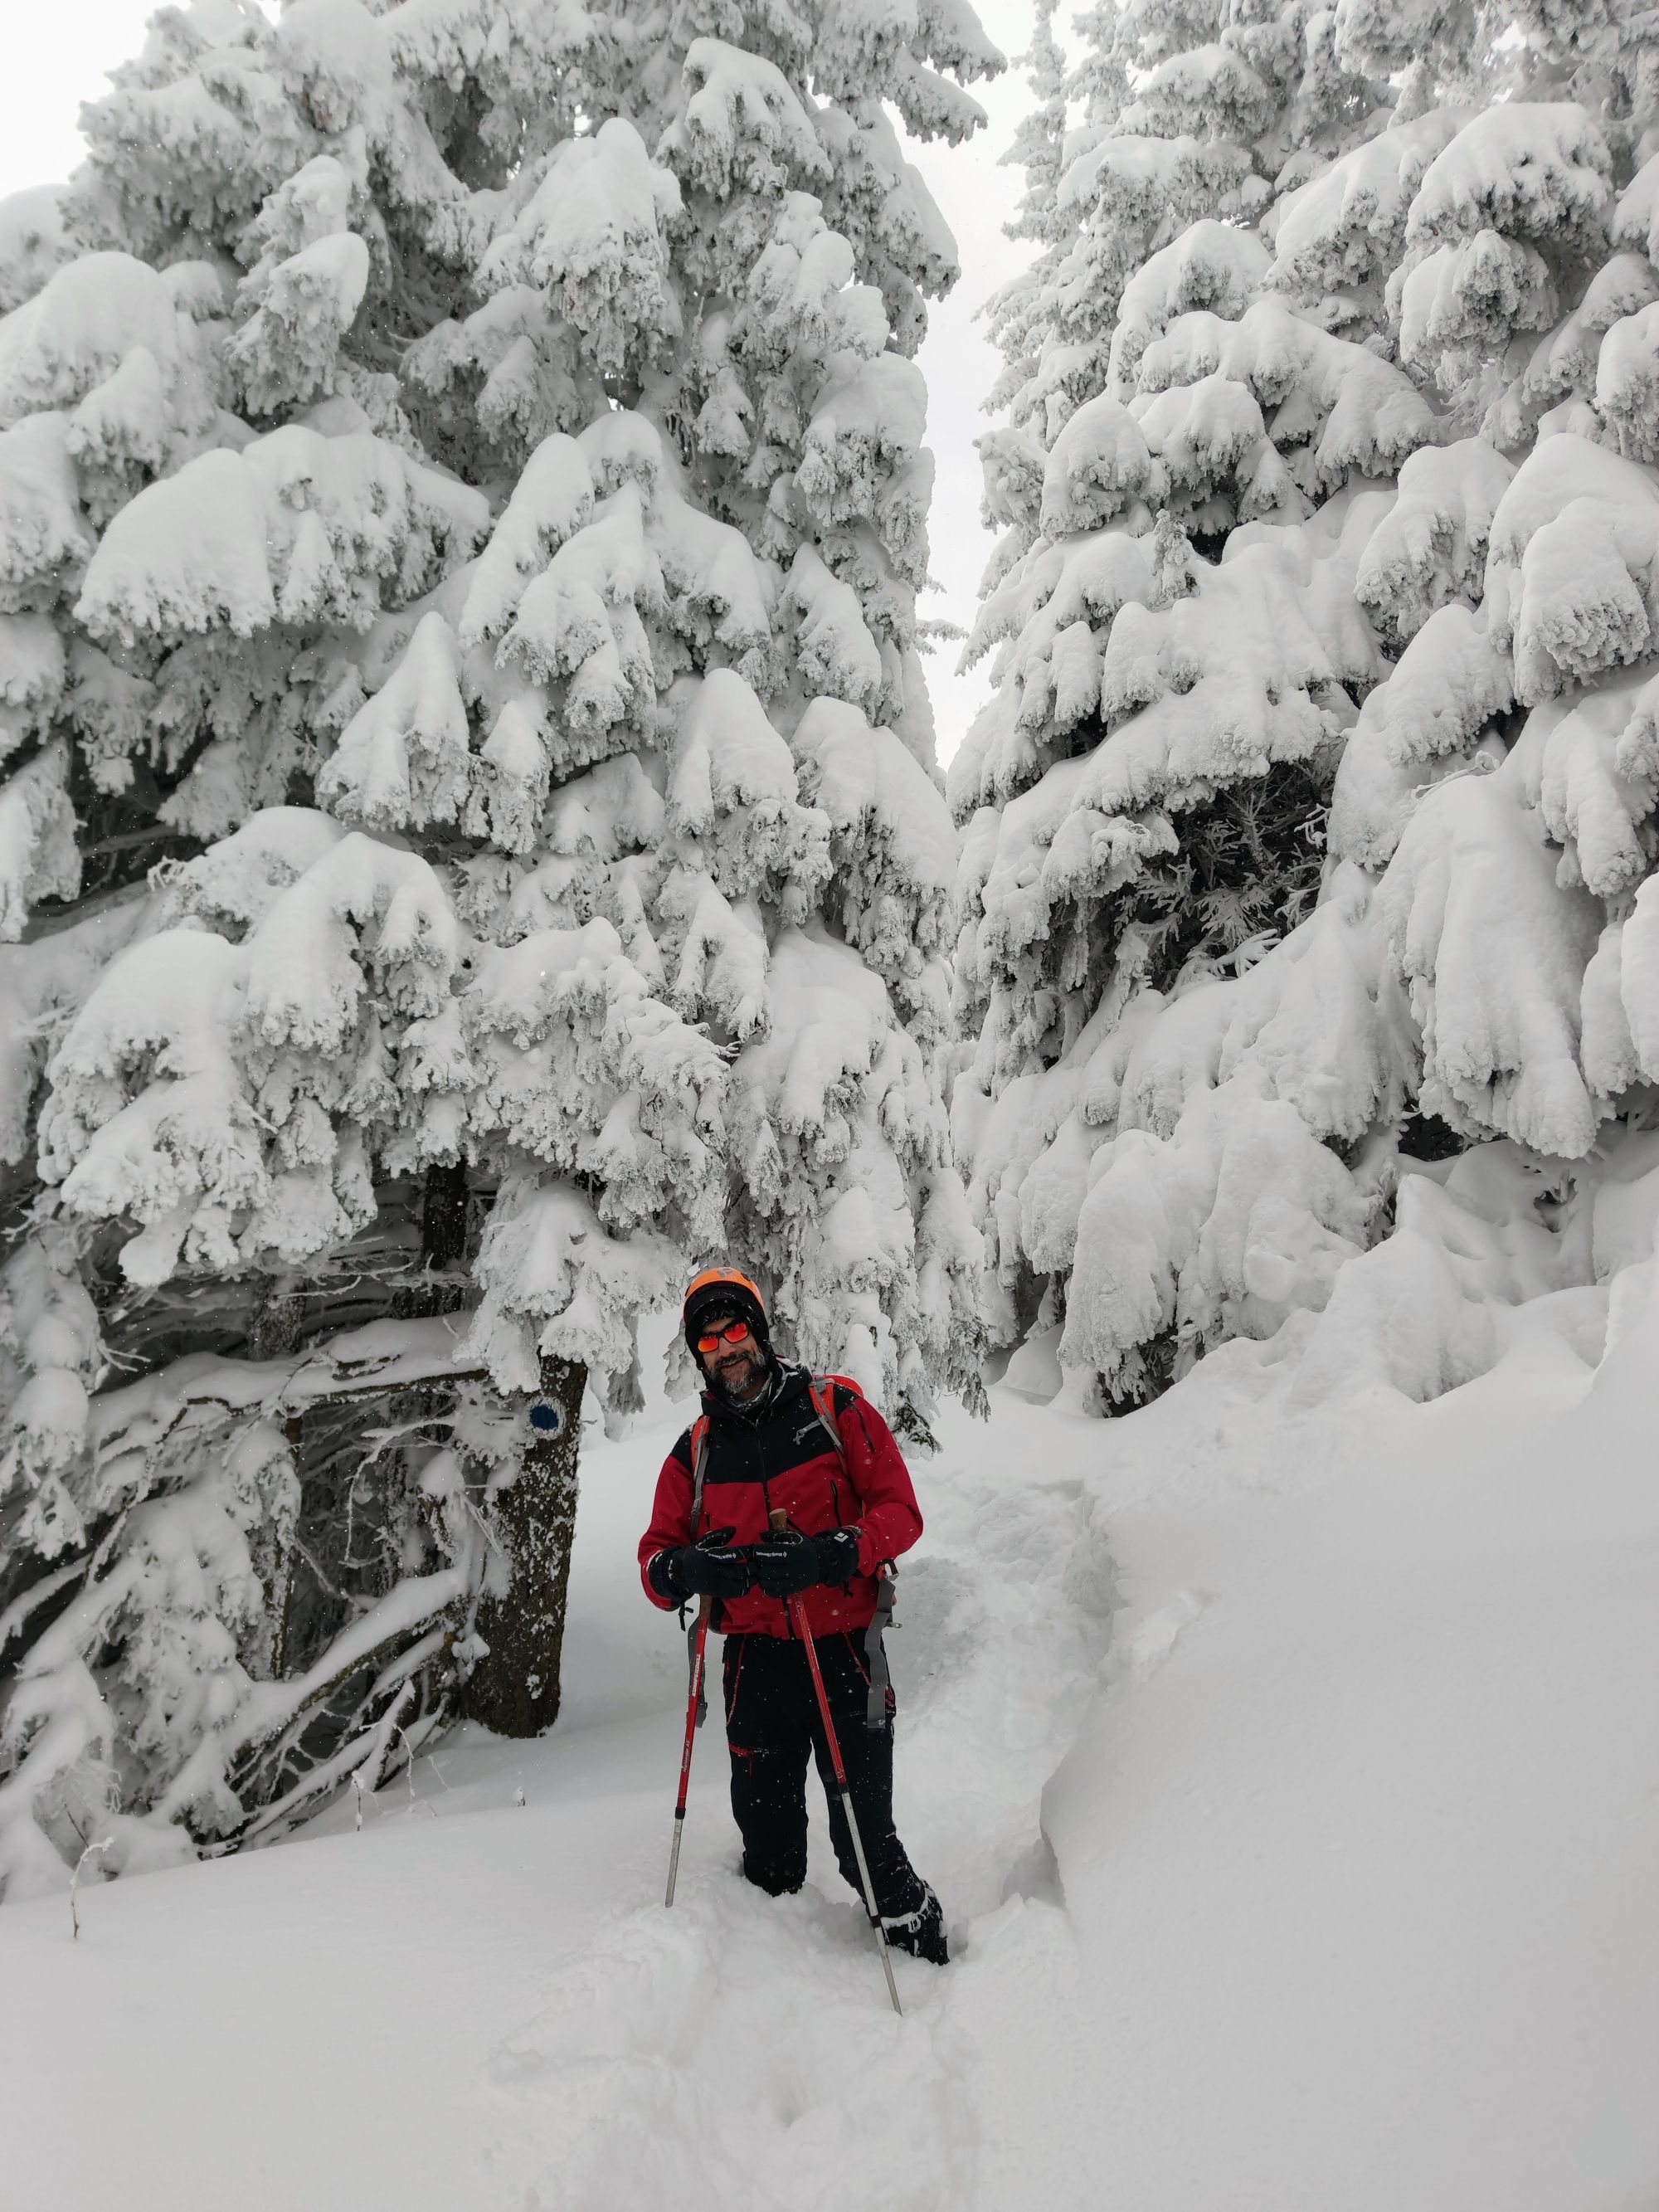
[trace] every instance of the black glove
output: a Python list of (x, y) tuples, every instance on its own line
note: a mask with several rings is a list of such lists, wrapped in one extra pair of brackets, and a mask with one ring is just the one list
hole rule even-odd
[(754, 1583), (770, 1597), (784, 1598), (819, 1584), (847, 1583), (857, 1571), (859, 1538), (856, 1529), (840, 1528), (813, 1536), (788, 1527), (771, 1533), (749, 1548)]
[(706, 1595), (724, 1598), (740, 1596), (750, 1589), (752, 1580), (748, 1548), (732, 1546), (732, 1527), (708, 1533), (695, 1544), (657, 1553), (649, 1565), (650, 1577), (660, 1594), (674, 1601)]

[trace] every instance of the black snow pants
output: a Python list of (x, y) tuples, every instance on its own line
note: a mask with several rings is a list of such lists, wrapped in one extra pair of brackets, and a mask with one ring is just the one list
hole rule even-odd
[[(825, 1790), (831, 1836), (842, 1875), (862, 1899), (858, 1866), (841, 1804), (803, 1646), (798, 1642), (756, 1632), (726, 1637), (723, 1672), (732, 1808), (744, 1844), (744, 1877), (774, 1895), (799, 1889), (807, 1872), (806, 1769), (810, 1747)], [(917, 1912), (932, 1893), (912, 1866), (894, 1828), (892, 1813), (893, 1696), (889, 1688), (886, 1724), (878, 1731), (866, 1726), (868, 1686), (860, 1636), (840, 1632), (817, 1639), (816, 1648), (878, 1911), (886, 1918)]]

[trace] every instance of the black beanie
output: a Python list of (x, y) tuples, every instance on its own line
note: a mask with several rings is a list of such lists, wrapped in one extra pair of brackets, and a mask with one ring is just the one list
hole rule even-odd
[(713, 1316), (726, 1315), (745, 1319), (758, 1345), (770, 1355), (769, 1331), (765, 1310), (758, 1297), (745, 1285), (728, 1280), (716, 1280), (700, 1286), (686, 1299), (684, 1315), (684, 1328), (686, 1343), (696, 1355), (696, 1340)]

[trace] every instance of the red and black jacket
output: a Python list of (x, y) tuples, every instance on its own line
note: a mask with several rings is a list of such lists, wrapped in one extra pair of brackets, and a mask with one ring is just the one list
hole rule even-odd
[[(670, 1452), (659, 1477), (650, 1526), (638, 1546), (641, 1579), (648, 1596), (663, 1610), (675, 1609), (649, 1581), (648, 1564), (658, 1553), (686, 1545), (712, 1529), (731, 1527), (735, 1545), (755, 1543), (769, 1532), (770, 1511), (782, 1508), (793, 1525), (811, 1534), (851, 1525), (859, 1528), (858, 1571), (848, 1584), (814, 1586), (801, 1595), (808, 1631), (814, 1638), (866, 1626), (876, 1610), (876, 1568), (907, 1551), (921, 1534), (922, 1523), (909, 1474), (896, 1443), (881, 1415), (854, 1388), (836, 1380), (830, 1386), (833, 1415), (843, 1449), (838, 1454), (814, 1406), (807, 1370), (784, 1364), (772, 1394), (759, 1414), (751, 1415), (714, 1393), (704, 1393), (702, 1405), (708, 1421), (702, 1504), (696, 1529), (690, 1526), (694, 1484), (692, 1432), (688, 1428)], [(712, 1625), (726, 1632), (759, 1632), (787, 1638), (793, 1632), (785, 1602), (756, 1589), (717, 1605)]]

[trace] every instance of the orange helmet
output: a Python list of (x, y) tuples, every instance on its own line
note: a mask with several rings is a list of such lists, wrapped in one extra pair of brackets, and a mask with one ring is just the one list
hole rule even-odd
[(758, 1343), (769, 1346), (769, 1326), (765, 1304), (758, 1287), (747, 1275), (732, 1267), (715, 1267), (700, 1271), (687, 1286), (683, 1304), (683, 1327), (687, 1343), (695, 1352), (695, 1340), (708, 1317), (723, 1312), (740, 1315), (748, 1320)]

